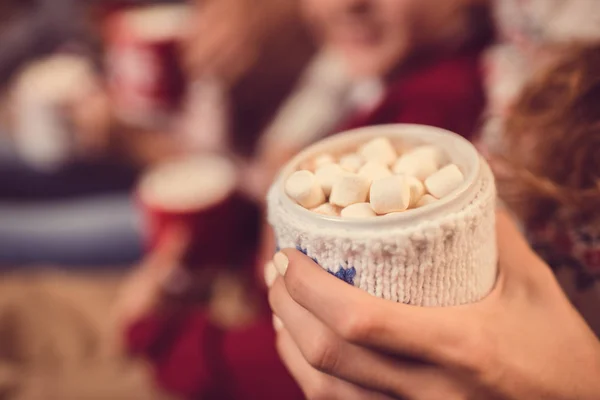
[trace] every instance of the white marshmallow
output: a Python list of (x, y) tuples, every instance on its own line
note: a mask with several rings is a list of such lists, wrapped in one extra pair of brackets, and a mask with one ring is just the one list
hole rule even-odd
[(411, 152), (399, 158), (394, 165), (392, 169), (395, 174), (401, 174), (413, 176), (422, 181), (434, 173), (438, 170), (438, 165), (434, 158), (430, 157), (421, 157), (418, 153), (416, 154)]
[(289, 196), (299, 204), (306, 208), (313, 208), (325, 203), (325, 195), (314, 174), (309, 171), (301, 170), (293, 173), (287, 180), (285, 184), (285, 190), (288, 196)]
[(388, 167), (383, 164), (379, 162), (373, 161), (369, 161), (361, 167), (358, 171), (358, 175), (362, 176), (368, 179), (369, 182), (379, 179), (391, 176), (392, 174)]
[(316, 178), (326, 196), (330, 196), (332, 186), (335, 181), (343, 174), (348, 172), (343, 169), (337, 164), (331, 163), (323, 165), (316, 170), (315, 175)]
[(435, 146), (431, 145), (426, 145), (415, 148), (406, 154), (412, 154), (412, 156), (420, 159), (424, 159), (426, 158), (434, 160), (438, 167), (438, 168), (446, 164), (447, 160), (446, 156), (442, 150)]
[(314, 168), (316, 169), (320, 167), (328, 164), (335, 163), (335, 158), (330, 154), (325, 153), (318, 156), (314, 159)]
[(416, 208), (422, 207), (433, 203), (437, 201), (438, 200), (434, 197), (428, 194), (423, 195), (421, 198), (416, 204)]
[(447, 195), (458, 187), (464, 181), (464, 176), (458, 167), (454, 163), (446, 166), (430, 176), (425, 181), (425, 186), (428, 192), (433, 196), (439, 199)]
[(410, 188), (410, 203), (409, 207), (415, 207), (418, 201), (425, 195), (426, 191), (424, 184), (418, 179), (412, 176), (407, 176), (406, 178)]
[(356, 174), (348, 173), (339, 177), (337, 181), (333, 184), (330, 196), (330, 203), (342, 207), (346, 207), (352, 204), (365, 202), (369, 193), (370, 182), (364, 177)]
[(352, 154), (347, 154), (341, 157), (340, 156), (339, 164), (342, 168), (350, 172), (356, 173), (361, 167), (364, 163), (362, 157), (357, 154), (351, 153)]
[(328, 216), (340, 216), (340, 208), (330, 203), (325, 203), (313, 209), (310, 210), (318, 214)]
[(358, 153), (367, 161), (377, 161), (388, 166), (391, 166), (397, 158), (397, 154), (394, 147), (390, 141), (390, 140), (384, 137), (379, 137), (372, 140), (361, 146)]
[(393, 212), (404, 211), (409, 208), (410, 200), (410, 187), (407, 179), (402, 176), (391, 176), (389, 177), (380, 179), (373, 181), (370, 190), (370, 202), (373, 209), (377, 214), (385, 214)]
[(376, 215), (372, 208), (370, 203), (359, 203), (353, 204), (341, 210), (341, 216), (345, 218), (353, 218), (357, 219), (362, 218), (368, 218), (375, 217)]

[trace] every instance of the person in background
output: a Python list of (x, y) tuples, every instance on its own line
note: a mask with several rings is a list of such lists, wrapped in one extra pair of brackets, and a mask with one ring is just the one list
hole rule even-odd
[[(333, 134), (337, 131), (372, 125), (391, 123), (412, 123), (436, 126), (456, 132), (470, 139), (474, 139), (485, 103), (481, 56), (494, 37), (489, 5), (485, 2), (477, 0), (440, 1), (435, 7), (418, 1), (354, 0), (334, 1), (304, 0), (302, 4), (305, 15), (323, 46), (341, 59), (348, 74), (361, 83), (371, 82), (370, 96), (361, 96), (362, 101), (356, 103), (352, 111), (340, 118), (327, 134)], [(260, 188), (263, 200), (278, 168), (286, 159), (277, 156), (285, 144), (275, 145), (276, 140), (272, 140), (272, 151), (274, 162), (266, 162), (261, 175), (262, 181), (253, 181), (254, 186)], [(271, 230), (265, 227), (260, 259), (265, 262), (269, 259), (275, 246)], [(302, 148), (298, 147), (283, 154), (291, 155)], [(379, 89), (372, 89), (377, 82)]]
[[(370, 125), (392, 123), (413, 123), (433, 125), (454, 131), (469, 139), (473, 138), (485, 102), (479, 56), (494, 37), (488, 6), (485, 2), (474, 0), (443, 1), (432, 5), (414, 1), (356, 0), (340, 1), (304, 0), (302, 4), (304, 14), (321, 45), (322, 53), (335, 62), (313, 78), (323, 89), (310, 92), (302, 97), (303, 91), (293, 101), (306, 104), (302, 114), (282, 113), (281, 118), (286, 121), (276, 120), (267, 132), (263, 141), (260, 173), (255, 171), (252, 185), (260, 189), (256, 197), (264, 198), (266, 190), (280, 166), (295, 153), (318, 138), (343, 130)], [(314, 129), (309, 129), (315, 119), (319, 121)]]

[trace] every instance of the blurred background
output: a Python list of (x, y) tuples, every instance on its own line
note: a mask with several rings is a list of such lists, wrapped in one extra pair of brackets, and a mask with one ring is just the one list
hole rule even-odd
[[(154, 310), (144, 299), (166, 293), (175, 310), (191, 309), (190, 315), (216, 314), (209, 324), (223, 329), (241, 325), (253, 315), (252, 297), (258, 230), (264, 193), (275, 167), (258, 166), (257, 155), (265, 152), (259, 142), (282, 102), (290, 95), (317, 49), (300, 18), (298, 4), (270, 1), (255, 6), (254, 1), (20, 0), (0, 1), (0, 303), (0, 399), (144, 399), (176, 397), (224, 398), (222, 393), (187, 396), (191, 389), (169, 386), (173, 380), (159, 378), (162, 372), (142, 357), (132, 357), (138, 343), (125, 340), (130, 325)], [(237, 257), (200, 259), (201, 268), (193, 290), (163, 290), (178, 286), (178, 270), (194, 269), (196, 262), (154, 241), (170, 228), (154, 222), (157, 214), (173, 214), (177, 225), (203, 225), (192, 214), (225, 199), (226, 209), (245, 209), (234, 221), (225, 215), (220, 222), (228, 239), (238, 238)], [(144, 176), (157, 169), (158, 185), (145, 199), (138, 188)], [(191, 172), (185, 161), (209, 153), (222, 163), (197, 164), (199, 170)], [(178, 198), (197, 195), (199, 191), (215, 191), (216, 195), (188, 203), (183, 213)], [(174, 240), (203, 249), (208, 245), (199, 238), (191, 245), (185, 233)], [(230, 175), (217, 173), (210, 167), (235, 169), (235, 188)], [(186, 189), (195, 178), (199, 182), (190, 194)], [(203, 379), (193, 379), (191, 386), (203, 386)], [(182, 173), (177, 171), (178, 160), (184, 160)], [(239, 181), (258, 182), (240, 188)], [(175, 363), (174, 373), (187, 367)], [(165, 178), (161, 178), (162, 165), (167, 165)], [(202, 175), (216, 176), (204, 183)], [(154, 191), (164, 193), (153, 200)]]
[[(579, 36), (596, 34), (598, 25), (577, 23), (596, 3), (583, 1), (571, 20), (545, 15), (540, 1), (445, 0), (427, 9), (413, 0), (395, 2), (310, 0), (199, 0), (195, 1), (89, 0), (0, 0), (0, 399), (302, 398), (276, 357), (260, 270), (275, 248), (261, 228), (265, 193), (278, 168), (302, 147), (340, 129), (390, 122), (426, 123), (451, 129), (474, 141), (495, 141), (512, 98), (546, 53), (544, 43), (572, 33), (569, 27), (578, 24)], [(569, 2), (550, 1), (557, 10)], [(263, 394), (268, 385), (276, 394)]]

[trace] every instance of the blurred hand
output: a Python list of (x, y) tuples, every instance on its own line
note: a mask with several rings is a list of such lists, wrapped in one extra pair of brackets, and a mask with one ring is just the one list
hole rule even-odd
[(181, 266), (182, 260), (190, 244), (191, 239), (189, 231), (180, 226), (176, 226), (166, 232), (158, 247), (143, 260), (141, 264), (127, 279), (121, 288), (115, 308), (117, 323), (120, 327), (136, 319), (155, 308), (158, 303), (165, 284)]
[(309, 258), (294, 250), (287, 250), (274, 258), (275, 266), (282, 276), (276, 279), (270, 290), (270, 303), (276, 316), (275, 325), (278, 332), (277, 347), (282, 358), (309, 398), (345, 399), (352, 398), (381, 398), (382, 394), (410, 399), (596, 399), (600, 390), (600, 343), (564, 295), (549, 268), (532, 251), (512, 221), (505, 215), (499, 213), (497, 225), (500, 271), (496, 287), (490, 295), (480, 302), (463, 306), (439, 308), (413, 307), (376, 298), (329, 275)]
[(285, 146), (278, 145), (271, 148), (269, 152), (265, 152), (261, 154), (241, 169), (242, 177), (240, 181), (240, 190), (250, 198), (260, 204), (265, 204), (266, 200), (266, 196), (270, 187), (276, 178), (279, 170), (298, 152), (292, 149), (286, 149)]
[(101, 88), (97, 87), (83, 98), (73, 99), (67, 106), (67, 111), (70, 115), (75, 133), (75, 145), (78, 152), (85, 156), (93, 155), (102, 155), (108, 151), (110, 144), (112, 113), (110, 101), (108, 94)]
[(187, 37), (184, 44), (184, 64), (192, 77), (211, 76), (228, 86), (235, 84), (244, 73), (251, 68), (258, 58), (261, 48), (273, 32), (294, 2), (275, 0), (197, 0), (195, 6), (195, 10)]

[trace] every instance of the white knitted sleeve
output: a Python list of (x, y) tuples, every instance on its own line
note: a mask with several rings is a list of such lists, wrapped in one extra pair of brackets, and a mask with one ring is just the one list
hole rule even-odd
[(354, 229), (325, 227), (317, 222), (308, 220), (286, 209), (277, 191), (272, 188), (268, 200), (269, 205), (268, 218), (275, 231), (278, 248), (296, 248), (311, 257), (323, 268), (339, 278), (376, 296), (398, 302), (421, 306), (446, 306), (463, 304), (478, 301), (487, 295), (494, 286), (497, 272), (497, 256), (495, 226), (495, 186), (493, 176), (486, 163), (482, 160), (483, 168), (477, 183), (479, 191), (459, 211), (439, 214), (432, 219), (408, 226), (399, 224), (390, 228), (379, 228)]

